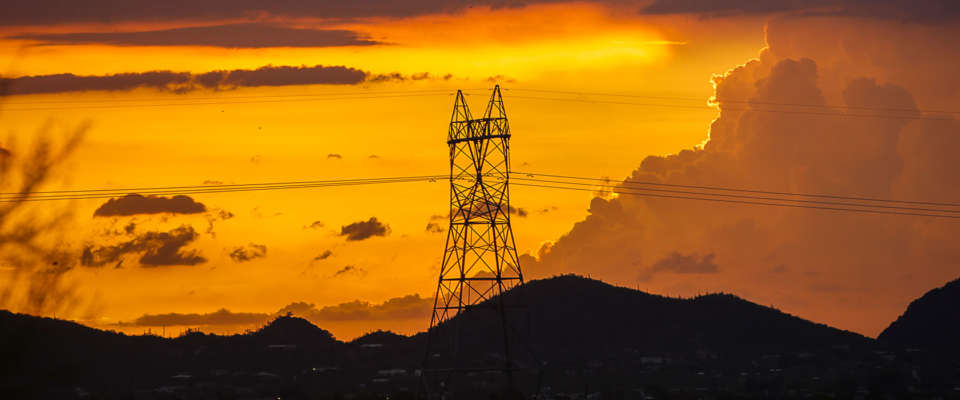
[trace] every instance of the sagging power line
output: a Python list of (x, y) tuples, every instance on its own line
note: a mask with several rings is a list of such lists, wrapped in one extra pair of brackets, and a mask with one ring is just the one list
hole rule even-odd
[[(207, 97), (185, 97), (181, 100), (168, 99), (161, 103), (153, 99), (106, 99), (6, 102), (10, 105), (76, 104), (72, 106), (9, 108), (3, 111), (48, 111), (82, 109), (116, 109), (246, 104), (334, 101), (414, 97), (452, 96), (453, 92), (448, 89), (412, 89), (404, 90), (290, 94), (286, 95), (258, 95)], [(722, 106), (723, 110), (851, 118), (868, 118), (914, 120), (957, 121), (951, 116), (960, 116), (959, 111), (819, 104), (787, 103), (754, 100), (721, 98), (718, 103), (736, 104), (740, 107)], [(513, 91), (550, 94), (555, 96), (550, 97), (522, 95), (511, 96), (515, 99), (543, 101), (554, 101), (696, 110), (717, 110), (717, 105), (706, 104), (706, 98), (661, 96), (633, 93), (618, 93), (521, 88), (512, 88)], [(652, 102), (619, 101), (600, 98), (587, 98), (587, 96), (600, 97), (630, 98), (656, 100)], [(667, 103), (662, 101), (683, 102), (698, 102), (702, 104), (687, 104)], [(557, 95), (577, 97), (557, 97)]]
[(832, 211), (879, 214), (925, 217), (960, 219), (960, 215), (944, 214), (930, 214), (892, 211), (870, 208), (866, 205), (861, 208), (832, 207), (824, 205), (810, 205), (759, 201), (739, 200), (705, 197), (707, 196), (689, 196), (671, 195), (624, 190), (597, 189), (556, 185), (521, 183), (516, 182), (511, 184), (538, 188), (559, 189), (611, 194), (650, 197), (670, 199), (676, 199), (695, 200), (736, 204), (811, 209)]
[(630, 186), (629, 182), (625, 182), (618, 185), (602, 184), (590, 184), (584, 183), (537, 179), (518, 177), (514, 177), (515, 180), (540, 182), (551, 184), (556, 184), (580, 186), (591, 186), (610, 189), (611, 190), (622, 188), (652, 192), (705, 196), (728, 198), (759, 200), (834, 206), (867, 207), (898, 210), (955, 213), (960, 214), (960, 210), (894, 206), (878, 204), (870, 204), (814, 200), (808, 200), (777, 197), (769, 197), (750, 195), (743, 195), (724, 193), (717, 193), (651, 188)]
[[(676, 199), (714, 201), (735, 204), (773, 206), (911, 216), (947, 218), (960, 218), (960, 203), (902, 200), (840, 195), (773, 191), (704, 185), (689, 185), (627, 180), (615, 183), (607, 178), (551, 174), (523, 171), (512, 171), (511, 185), (545, 189), (564, 189), (580, 191)], [(0, 203), (34, 201), (76, 200), (110, 198), (134, 194), (149, 196), (165, 196), (301, 189), (335, 187), (458, 180), (463, 178), (437, 174), (429, 175), (322, 180), (271, 182), (265, 183), (139, 187), (112, 189), (91, 189), (40, 191), (25, 193), (0, 193)], [(504, 179), (493, 175), (482, 174), (487, 179)]]
[[(711, 98), (712, 102), (744, 104), (757, 104), (766, 105), (844, 110), (859, 110), (905, 112), (917, 113), (950, 114), (960, 115), (960, 111), (951, 111), (920, 109), (858, 106), (819, 104), (787, 103), (756, 100), (721, 98)], [(572, 91), (543, 89), (521, 88), (512, 88), (506, 90), (583, 96), (587, 95), (593, 96), (651, 99), (658, 100), (671, 100), (697, 102), (704, 102), (704, 98), (684, 97), (660, 96), (632, 93), (620, 93), (585, 91)]]
[[(184, 101), (203, 100), (220, 100), (274, 98), (287, 98), (308, 97), (315, 98), (319, 97), (342, 96), (361, 96), (407, 94), (425, 93), (426, 94), (450, 94), (453, 90), (443, 89), (414, 89), (410, 90), (397, 90), (377, 91), (361, 90), (349, 92), (306, 93), (275, 95), (252, 95), (230, 96), (186, 97), (181, 96), (179, 100), (175, 98), (170, 100)], [(4, 103), (10, 105), (33, 104), (74, 104), (124, 102), (157, 102), (157, 97), (149, 98), (101, 98), (70, 100), (23, 101), (8, 101)], [(470, 91), (487, 90), (485, 89), (465, 89)]]
[[(627, 179), (623, 184), (658, 186), (725, 191), (775, 195), (823, 198), (864, 201), (909, 204), (941, 206), (950, 207), (960, 207), (960, 203), (900, 200), (865, 197), (848, 196), (829, 194), (817, 194), (790, 192), (767, 191), (754, 189), (736, 188), (720, 186), (692, 185), (674, 184), (659, 182), (640, 181)], [(514, 171), (510, 171), (513, 173), (534, 176), (592, 181), (611, 182), (609, 178), (588, 177), (550, 174), (532, 172)]]
[(412, 97), (449, 96), (449, 93), (426, 93), (412, 94), (378, 95), (356, 96), (326, 97), (294, 98), (266, 100), (222, 101), (196, 102), (190, 101), (144, 104), (114, 104), (66, 107), (10, 108), (5, 109), (2, 111), (43, 111), (64, 110), (87, 109), (116, 109), (139, 108), (195, 106), (216, 105), (253, 104), (329, 101), (360, 100)]
[[(946, 117), (932, 117), (923, 115), (916, 111), (900, 115), (886, 114), (863, 114), (832, 112), (821, 112), (801, 110), (795, 110), (760, 108), (755, 106), (747, 107), (734, 107), (724, 106), (721, 110), (742, 111), (751, 111), (769, 113), (789, 114), (851, 118), (867, 118), (913, 120), (957, 121), (957, 119)], [(621, 105), (646, 107), (709, 110), (716, 110), (716, 108), (708, 105), (690, 105), (659, 103), (643, 103), (624, 101), (594, 100), (588, 99), (527, 96), (513, 96), (512, 98), (520, 99), (554, 101), (586, 103)]]
[(147, 187), (116, 189), (96, 189), (43, 191), (24, 193), (0, 193), (0, 203), (7, 202), (73, 200), (110, 198), (133, 194), (160, 196), (173, 196), (178, 195), (264, 191), (349, 186), (438, 181), (449, 179), (447, 175), (423, 175), (415, 176), (326, 180), (239, 184)]

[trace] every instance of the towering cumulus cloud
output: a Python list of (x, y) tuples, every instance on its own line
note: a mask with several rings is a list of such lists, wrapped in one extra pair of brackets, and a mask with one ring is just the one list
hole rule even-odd
[[(619, 186), (621, 194), (633, 181), (759, 189), (784, 192), (841, 194), (875, 198), (958, 202), (960, 173), (960, 124), (955, 115), (922, 111), (953, 109), (960, 103), (960, 77), (945, 70), (959, 64), (960, 44), (953, 40), (960, 32), (954, 27), (834, 17), (771, 20), (767, 32), (768, 47), (757, 58), (714, 78), (719, 116), (711, 125), (705, 146), (666, 156), (650, 156)], [(960, 232), (956, 220), (893, 215), (876, 215), (621, 195), (612, 199), (593, 198), (588, 217), (555, 243), (540, 250), (537, 258), (524, 256), (526, 272), (541, 276), (573, 271), (666, 294), (690, 295), (705, 291), (730, 291), (811, 319), (873, 335), (900, 312), (912, 297), (956, 277), (960, 248), (951, 242)], [(775, 106), (801, 103), (804, 107)]]

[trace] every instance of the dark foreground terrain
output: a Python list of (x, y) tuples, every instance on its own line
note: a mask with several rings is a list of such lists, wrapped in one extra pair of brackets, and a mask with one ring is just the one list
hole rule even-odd
[[(545, 398), (635, 399), (784, 398), (960, 398), (960, 364), (957, 349), (960, 284), (957, 280), (919, 299), (877, 340), (817, 324), (723, 293), (688, 299), (666, 298), (579, 277), (565, 276), (532, 282), (505, 295), (505, 302), (515, 306), (510, 313), (511, 356), (517, 360), (513, 374), (520, 389), (529, 394), (539, 387)], [(478, 307), (437, 328), (427, 354), (425, 333), (409, 337), (378, 331), (349, 342), (336, 341), (330, 333), (294, 316), (280, 317), (258, 331), (243, 335), (221, 336), (193, 332), (172, 340), (153, 336), (130, 336), (88, 328), (74, 323), (0, 311), (0, 398), (19, 399), (392, 399), (415, 398), (425, 358), (430, 369), (452, 366), (449, 334), (458, 328), (461, 366), (471, 370), (454, 376), (455, 398), (497, 398), (503, 375), (491, 370), (503, 365), (504, 351), (501, 326), (496, 314)]]

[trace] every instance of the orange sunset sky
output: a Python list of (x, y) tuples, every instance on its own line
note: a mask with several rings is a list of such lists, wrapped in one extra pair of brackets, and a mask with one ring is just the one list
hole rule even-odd
[[(446, 130), (456, 89), (463, 89), (476, 114), (500, 83), (512, 131), (512, 161), (514, 170), (553, 174), (773, 190), (937, 202), (960, 202), (959, 113), (960, 98), (960, 79), (955, 74), (958, 26), (943, 19), (958, 11), (921, 8), (899, 15), (896, 0), (874, 8), (840, 0), (804, 3), (774, 1), (752, 10), (749, 2), (593, 1), (534, 1), (525, 3), (361, 2), (351, 6), (321, 2), (299, 5), (212, 1), (137, 8), (138, 0), (112, 10), (107, 0), (38, 10), (48, 1), (18, 2), (0, 20), (0, 69), (7, 95), (0, 101), (0, 158), (11, 165), (2, 192), (18, 192), (18, 171), (29, 170), (35, 144), (48, 137), (58, 149), (77, 131), (83, 138), (37, 190), (112, 189), (447, 174)], [(427, 328), (445, 236), (433, 223), (445, 230), (449, 185), (441, 181), (345, 187), (189, 195), (193, 213), (176, 207), (117, 215), (102, 211), (110, 199), (28, 202), (0, 215), (0, 307), (134, 333), (165, 330), (168, 335), (189, 327), (218, 332), (243, 332), (282, 310), (302, 315), (344, 340), (378, 328), (411, 334)], [(510, 204), (523, 210), (512, 219), (523, 270), (529, 279), (575, 273), (658, 294), (683, 297), (722, 290), (818, 322), (874, 337), (917, 296), (960, 275), (957, 219), (849, 213), (647, 198), (514, 186)], [(819, 115), (794, 106), (767, 113), (750, 109), (764, 102), (848, 107), (839, 113), (868, 113), (880, 109), (914, 110), (911, 119)], [(47, 256), (32, 256), (12, 239), (20, 229), (55, 217), (56, 227), (34, 239), (45, 248), (56, 249), (57, 268)], [(384, 230), (359, 240), (347, 240), (344, 227), (374, 219)]]

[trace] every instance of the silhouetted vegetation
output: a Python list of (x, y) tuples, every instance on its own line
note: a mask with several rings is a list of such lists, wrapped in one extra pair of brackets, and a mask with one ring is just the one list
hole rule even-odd
[(941, 352), (946, 351), (960, 356), (960, 278), (946, 284), (942, 287), (933, 289), (911, 303), (903, 314), (878, 336), (878, 340), (883, 343), (901, 349), (909, 348), (922, 349)]
[[(506, 294), (506, 303), (527, 305), (510, 311), (512, 350), (521, 370), (516, 374), (523, 390), (532, 391), (539, 376), (549, 398), (639, 398), (675, 398), (865, 397), (879, 393), (913, 397), (960, 394), (957, 366), (930, 353), (885, 348), (872, 339), (811, 322), (724, 293), (687, 299), (662, 297), (575, 276), (565, 276), (531, 282)], [(349, 342), (337, 341), (330, 333), (300, 318), (283, 315), (257, 331), (225, 337), (192, 331), (172, 340), (152, 335), (132, 336), (93, 329), (65, 321), (0, 311), (0, 391), (8, 398), (142, 398), (274, 398), (412, 398), (417, 390), (426, 334), (408, 337), (378, 330)], [(478, 307), (437, 328), (430, 364), (441, 365), (451, 358), (445, 335), (461, 325), (460, 357), (464, 367), (498, 367), (504, 358), (496, 314)], [(498, 378), (495, 374), (467, 373), (455, 381), (464, 394), (497, 393)]]

